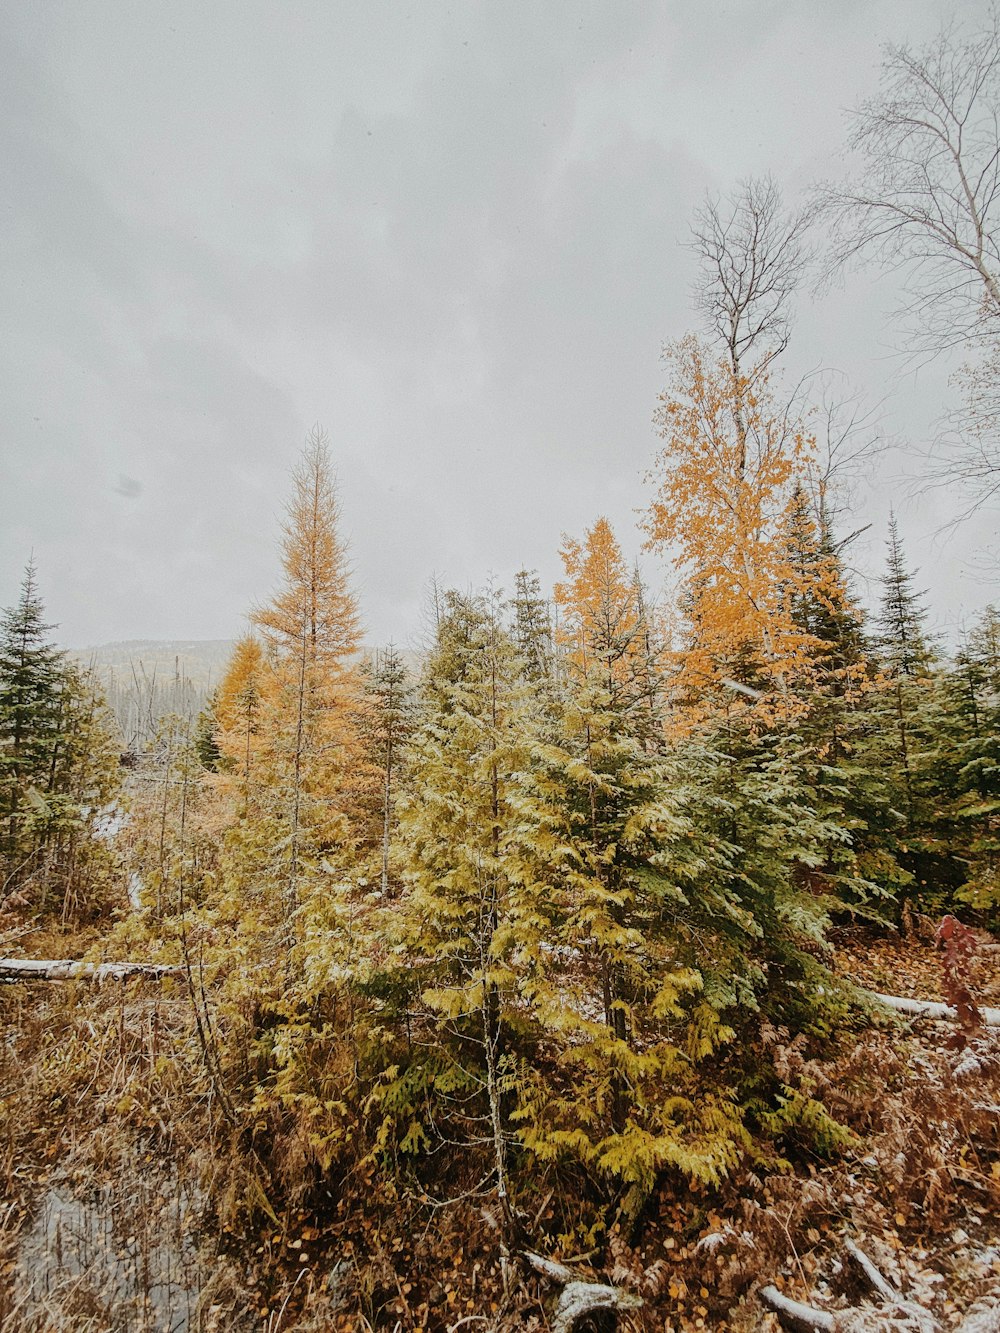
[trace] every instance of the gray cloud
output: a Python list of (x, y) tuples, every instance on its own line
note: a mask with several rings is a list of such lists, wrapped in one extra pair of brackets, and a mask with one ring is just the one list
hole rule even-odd
[(143, 484), (135, 478), (123, 473), (119, 475), (118, 481), (114, 488), (115, 493), (127, 499), (136, 499), (143, 493)]
[[(166, 7), (56, 1), (6, 10), (0, 136), (6, 242), (0, 261), (0, 399), (4, 404), (0, 602), (15, 597), (20, 568), (34, 546), (50, 611), (69, 643), (138, 636), (225, 637), (278, 580), (277, 523), (289, 468), (310, 425), (321, 420), (331, 432), (359, 590), (372, 637), (405, 639), (415, 626), (422, 586), (433, 571), (463, 583), (533, 564), (554, 578), (561, 531), (579, 532), (605, 511), (635, 552), (634, 511), (646, 498), (641, 479), (657, 444), (649, 425), (662, 379), (660, 344), (692, 327), (687, 218), (706, 188), (728, 188), (739, 175), (771, 168), (790, 192), (837, 167), (847, 107), (875, 85), (879, 40), (931, 33), (948, 9), (940, 0), (885, 0), (810, 7), (787, 0), (677, 7), (646, 0), (401, 6), (393, 0), (176, 2)], [(948, 394), (946, 367), (907, 384), (885, 354), (879, 307), (893, 302), (866, 282), (801, 307), (788, 372), (842, 365), (911, 439), (925, 435)], [(924, 535), (938, 520), (925, 503), (903, 509), (905, 527), (940, 604), (984, 601), (989, 591), (960, 579), (976, 530), (939, 550)], [(863, 495), (864, 517), (884, 521), (889, 485)], [(865, 560), (881, 562), (877, 525)]]

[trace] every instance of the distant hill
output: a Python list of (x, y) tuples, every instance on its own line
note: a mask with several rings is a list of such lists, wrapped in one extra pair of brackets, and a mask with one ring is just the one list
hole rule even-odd
[(185, 682), (200, 692), (208, 692), (218, 684), (224, 673), (234, 646), (231, 640), (168, 641), (164, 640), (131, 640), (72, 650), (70, 655), (84, 665), (92, 667), (106, 685), (131, 686), (137, 682), (162, 686)]
[[(192, 720), (207, 706), (210, 695), (223, 678), (235, 644), (232, 640), (128, 640), (68, 651), (71, 657), (95, 672), (122, 734), (124, 748), (138, 753), (154, 738), (163, 717), (176, 714)], [(410, 650), (399, 653), (411, 675), (419, 673), (422, 656)], [(375, 650), (363, 645), (358, 656), (368, 656)]]
[[(102, 681), (126, 687), (139, 682), (164, 687), (176, 683), (185, 683), (206, 694), (216, 687), (223, 677), (235, 644), (233, 640), (204, 640), (182, 641), (156, 640), (129, 640), (70, 650), (70, 657), (95, 670)], [(424, 654), (412, 650), (396, 649), (407, 668), (413, 675), (419, 671)], [(362, 645), (358, 656), (366, 657), (376, 650), (370, 645)]]
[(95, 672), (121, 732), (123, 748), (138, 754), (154, 739), (163, 718), (168, 715), (178, 715), (193, 721), (205, 706), (211, 692), (222, 679), (234, 645), (229, 640), (164, 641), (132, 640), (72, 650), (70, 656)]

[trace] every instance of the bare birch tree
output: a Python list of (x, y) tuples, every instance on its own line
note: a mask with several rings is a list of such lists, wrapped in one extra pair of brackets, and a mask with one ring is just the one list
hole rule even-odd
[(745, 179), (727, 199), (709, 196), (695, 214), (692, 226), (692, 246), (699, 258), (701, 273), (694, 290), (695, 304), (709, 331), (723, 346), (734, 375), (745, 374), (751, 358), (759, 371), (787, 347), (790, 323), (789, 302), (802, 277), (808, 257), (803, 214), (785, 210), (777, 184), (769, 177)]
[(970, 356), (959, 377), (964, 399), (936, 447), (930, 482), (957, 482), (969, 493), (972, 508), (996, 496), (1000, 488), (1000, 18), (1000, 10), (992, 6), (983, 27), (973, 30), (948, 23), (926, 49), (916, 52), (906, 45), (890, 45), (884, 50), (880, 91), (857, 108), (850, 143), (860, 160), (854, 179), (817, 188), (814, 212), (829, 224), (831, 245), (824, 272), (827, 277), (848, 266), (873, 262), (902, 272), (907, 294), (900, 313), (909, 353), (927, 357), (958, 347)]

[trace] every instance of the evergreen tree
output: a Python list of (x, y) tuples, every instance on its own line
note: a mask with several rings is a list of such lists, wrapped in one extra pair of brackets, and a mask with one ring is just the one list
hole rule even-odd
[(987, 606), (966, 637), (943, 684), (944, 706), (944, 744), (940, 747), (937, 771), (937, 805), (947, 804), (952, 833), (953, 854), (964, 867), (963, 883), (956, 890), (957, 898), (981, 910), (1000, 909), (1000, 618), (995, 607)]
[(895, 517), (890, 517), (887, 563), (877, 627), (877, 646), (880, 665), (886, 679), (888, 739), (894, 753), (895, 767), (902, 779), (904, 813), (907, 829), (915, 831), (920, 815), (921, 779), (931, 737), (926, 705), (931, 701), (931, 673), (933, 654), (925, 632), (926, 611), (921, 604), (921, 595), (913, 590), (913, 576), (907, 568)]
[(933, 651), (925, 631), (926, 611), (921, 603), (922, 594), (913, 590), (913, 574), (908, 570), (895, 517), (890, 516), (887, 565), (882, 581), (881, 607), (878, 622), (878, 648), (882, 667), (895, 681), (904, 676), (910, 680), (927, 679), (934, 661)]
[(862, 616), (849, 593), (845, 572), (826, 515), (817, 516), (802, 482), (796, 480), (785, 525), (786, 569), (784, 592), (790, 618), (808, 640), (811, 679), (793, 682), (793, 686), (812, 692), (818, 688), (831, 698), (846, 698), (868, 676)]
[[(513, 1219), (509, 1174), (510, 1102), (516, 1065), (508, 1044), (509, 1030), (520, 1022), (517, 1001), (538, 961), (545, 906), (523, 878), (520, 845), (525, 833), (520, 814), (521, 777), (536, 723), (531, 692), (513, 644), (502, 624), (502, 609), (496, 594), (474, 597), (446, 593), (436, 641), (423, 673), (421, 718), (408, 750), (407, 791), (401, 802), (400, 839), (409, 891), (402, 903), (402, 919), (414, 980), (434, 1017), (438, 1038), (464, 1075), (437, 1082), (439, 1093), (483, 1091), (485, 1134), (491, 1146), (491, 1172), (506, 1225)], [(434, 1084), (439, 1056), (431, 1051), (423, 1075)]]
[(216, 713), (219, 697), (219, 691), (215, 689), (209, 697), (204, 708), (199, 712), (195, 725), (195, 745), (198, 756), (204, 768), (209, 772), (216, 772), (222, 756), (217, 737), (218, 723)]
[(879, 911), (877, 901), (900, 876), (891, 861), (873, 851), (866, 836), (869, 829), (885, 826), (888, 805), (883, 777), (865, 762), (864, 754), (873, 723), (868, 705), (874, 684), (867, 653), (862, 613), (850, 596), (843, 564), (824, 512), (817, 517), (805, 488), (796, 484), (787, 526), (788, 575), (785, 593), (791, 617), (809, 639), (810, 653), (792, 686), (799, 699), (795, 715), (784, 729), (798, 747), (803, 791), (818, 816), (837, 823), (845, 836), (831, 841), (828, 860), (808, 872), (813, 886), (839, 898), (853, 909)]
[(523, 662), (525, 672), (531, 680), (541, 681), (550, 678), (553, 665), (553, 647), (549, 602), (542, 596), (540, 582), (537, 572), (523, 569), (516, 573), (514, 596), (511, 603), (513, 614), (512, 634), (514, 643)]
[(48, 785), (61, 743), (66, 672), (65, 655), (47, 640), (53, 626), (45, 623), (43, 606), (37, 590), (35, 564), (31, 560), (25, 570), (18, 603), (5, 611), (0, 619), (0, 787), (4, 833), (4, 852), (12, 869), (24, 843), (23, 830)]
[[(0, 617), (0, 845), (4, 883), (8, 890), (30, 880), (38, 889), (37, 907), (46, 910), (61, 901), (63, 916), (95, 905), (104, 886), (99, 871), (109, 871), (107, 855), (102, 856), (96, 836), (99, 820), (118, 791), (120, 739), (94, 682), (67, 661), (65, 655), (50, 643), (33, 562), (28, 562), (18, 603)], [(84, 870), (91, 867), (93, 884), (84, 884)]]
[(886, 821), (879, 833), (882, 846), (903, 871), (896, 892), (905, 921), (909, 919), (911, 900), (916, 899), (930, 907), (934, 893), (942, 900), (961, 873), (950, 855), (944, 807), (937, 801), (942, 745), (945, 730), (943, 681), (936, 664), (936, 655), (925, 628), (926, 614), (906, 561), (895, 518), (890, 520), (886, 570), (874, 644), (881, 677), (870, 701), (871, 732), (865, 746), (864, 760), (872, 772), (880, 773), (886, 798)]
[(691, 964), (683, 926), (691, 910), (688, 890), (712, 854), (678, 806), (675, 769), (654, 741), (649, 719), (655, 718), (657, 667), (654, 643), (639, 585), (628, 569), (608, 523), (600, 519), (581, 542), (567, 541), (562, 552), (567, 578), (556, 589), (563, 668), (557, 736), (537, 744), (524, 782), (527, 849), (535, 878), (547, 883), (553, 935), (532, 999), (560, 1054), (556, 1074), (538, 1071), (525, 1101), (523, 1139), (540, 1157), (574, 1156), (624, 1192), (626, 1212), (634, 1216), (661, 1170), (670, 1166), (695, 1179), (717, 1181), (734, 1161), (742, 1135), (738, 1114), (724, 1096), (698, 1086), (697, 1063), (727, 1040), (728, 1032), (715, 1009), (700, 1002), (702, 976)]
[(958, 779), (961, 790), (985, 799), (1000, 796), (1000, 614), (994, 606), (987, 606), (967, 636), (956, 656), (950, 683), (954, 714), (961, 720), (964, 736), (960, 746), (961, 765)]
[(376, 653), (363, 670), (364, 693), (359, 724), (368, 766), (374, 779), (369, 788), (367, 803), (371, 813), (372, 832), (366, 840), (378, 848), (381, 892), (385, 895), (389, 891), (392, 842), (396, 824), (396, 805), (405, 770), (406, 748), (414, 726), (415, 703), (411, 684), (402, 658), (395, 646), (390, 644)]

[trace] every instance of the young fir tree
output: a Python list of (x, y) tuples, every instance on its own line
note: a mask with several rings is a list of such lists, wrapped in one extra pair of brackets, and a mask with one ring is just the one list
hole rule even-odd
[(26, 567), (18, 603), (4, 612), (0, 622), (0, 792), (4, 852), (10, 872), (16, 872), (17, 863), (26, 850), (38, 849), (44, 839), (44, 818), (36, 818), (61, 743), (66, 669), (65, 655), (47, 640), (52, 626), (45, 623), (43, 606), (37, 591), (34, 561)]
[(218, 721), (216, 713), (220, 691), (214, 690), (207, 699), (205, 706), (198, 714), (195, 724), (195, 741), (196, 751), (203, 767), (209, 772), (217, 772), (221, 756), (218, 742)]
[(537, 571), (522, 569), (516, 573), (514, 595), (510, 602), (513, 613), (512, 638), (523, 662), (525, 672), (533, 681), (544, 681), (550, 678), (553, 668), (553, 641), (549, 602), (542, 596), (540, 582)]
[(816, 514), (804, 487), (796, 484), (786, 530), (788, 570), (785, 593), (789, 614), (811, 644), (808, 660), (790, 683), (799, 700), (790, 729), (798, 739), (804, 787), (811, 791), (811, 805), (819, 816), (836, 822), (844, 832), (844, 840), (832, 842), (827, 862), (802, 871), (815, 890), (829, 892), (859, 910), (886, 893), (882, 881), (899, 879), (892, 862), (868, 846), (866, 830), (885, 824), (886, 806), (883, 778), (863, 760), (872, 720), (867, 706), (874, 683), (867, 655), (862, 614), (850, 596), (844, 568), (825, 513)]
[[(525, 1020), (517, 1002), (538, 966), (546, 907), (524, 875), (524, 827), (520, 811), (522, 773), (527, 764), (537, 711), (519, 658), (503, 624), (502, 607), (495, 594), (473, 597), (448, 592), (442, 599), (436, 642), (424, 668), (419, 722), (408, 749), (407, 786), (400, 803), (400, 842), (407, 890), (399, 909), (412, 984), (419, 987), (436, 1033), (429, 1045), (416, 1049), (403, 1077), (411, 1083), (423, 1078), (428, 1095), (444, 1099), (433, 1117), (461, 1133), (461, 1104), (448, 1106), (450, 1096), (482, 1094), (482, 1135), (490, 1145), (491, 1173), (506, 1227), (513, 1221), (509, 1160), (516, 1063), (509, 1037)], [(431, 1125), (412, 1122), (401, 1146), (414, 1151), (428, 1134)]]
[(947, 852), (947, 831), (940, 822), (942, 810), (937, 800), (940, 743), (944, 735), (943, 699), (935, 652), (925, 630), (926, 614), (905, 559), (895, 518), (890, 520), (887, 563), (875, 640), (877, 661), (881, 669), (881, 682), (871, 701), (872, 733), (866, 746), (865, 761), (883, 776), (888, 808), (885, 827), (880, 831), (884, 847), (900, 865), (908, 882), (900, 885), (897, 895), (906, 918), (913, 898), (929, 906), (928, 894), (953, 882), (957, 869)]
[(951, 710), (960, 722), (964, 736), (960, 748), (960, 768), (957, 777), (961, 790), (984, 799), (1000, 796), (1000, 614), (994, 606), (987, 606), (969, 632), (956, 656), (950, 682)]
[(363, 669), (363, 689), (359, 725), (368, 768), (373, 779), (368, 788), (366, 804), (369, 816), (370, 831), (364, 841), (377, 849), (380, 888), (383, 895), (387, 894), (392, 880), (392, 846), (396, 823), (396, 807), (400, 788), (405, 776), (406, 747), (413, 730), (415, 705), (413, 690), (403, 659), (393, 644), (375, 652)]
[(557, 737), (535, 745), (532, 767), (525, 777), (524, 805), (535, 877), (547, 883), (555, 932), (532, 996), (536, 1009), (560, 1055), (556, 1071), (533, 1070), (532, 1089), (524, 1094), (523, 1140), (539, 1157), (573, 1156), (626, 1193), (626, 1211), (636, 1213), (660, 1170), (670, 1166), (695, 1179), (717, 1181), (733, 1162), (742, 1136), (738, 1115), (723, 1093), (699, 1085), (696, 1064), (728, 1038), (716, 1011), (699, 1003), (701, 977), (685, 957), (683, 924), (691, 905), (685, 892), (701, 870), (706, 849), (677, 807), (672, 768), (649, 736), (649, 721), (657, 669), (643, 599), (607, 522), (601, 519), (581, 542), (567, 541), (562, 554), (568, 578), (556, 590), (563, 669)]
[(938, 799), (948, 803), (954, 854), (964, 866), (964, 881), (957, 890), (958, 899), (978, 909), (996, 911), (1000, 905), (1000, 615), (989, 605), (968, 633), (943, 683), (945, 732), (938, 770)]

